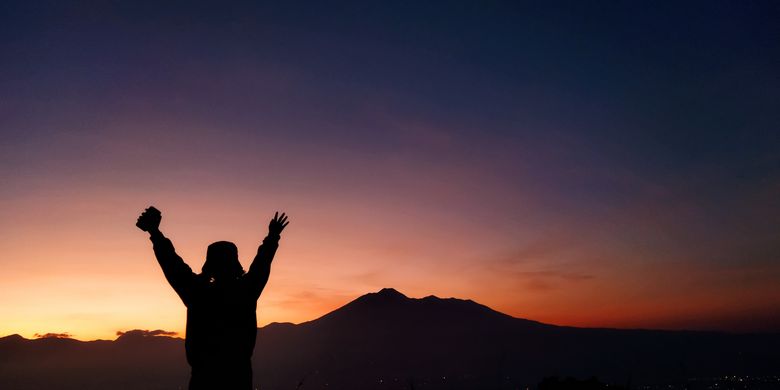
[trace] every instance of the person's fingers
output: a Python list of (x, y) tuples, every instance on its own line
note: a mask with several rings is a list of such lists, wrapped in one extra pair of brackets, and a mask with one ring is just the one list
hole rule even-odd
[(282, 228), (285, 228), (289, 223), (290, 222), (285, 222), (282, 226)]

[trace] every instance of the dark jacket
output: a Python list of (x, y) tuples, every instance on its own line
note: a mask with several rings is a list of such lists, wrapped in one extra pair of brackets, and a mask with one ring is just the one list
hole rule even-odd
[(215, 282), (202, 275), (196, 275), (175, 251), (171, 241), (159, 233), (151, 236), (156, 257), (168, 281), (187, 307), (187, 318), (185, 348), (188, 362), (192, 368), (191, 389), (252, 389), (251, 359), (255, 345), (257, 328), (256, 311), (257, 300), (268, 280), (271, 263), (278, 246), (279, 236), (269, 236), (264, 239), (247, 273), (234, 280)]

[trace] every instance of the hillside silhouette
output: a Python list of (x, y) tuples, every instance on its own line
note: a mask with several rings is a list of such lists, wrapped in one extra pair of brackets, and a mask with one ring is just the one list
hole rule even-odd
[[(262, 389), (325, 388), (364, 389), (494, 389), (536, 388), (542, 379), (554, 376), (588, 378), (595, 376), (606, 383), (638, 386), (657, 383), (683, 383), (687, 378), (732, 375), (777, 375), (780, 370), (780, 334), (733, 334), (713, 332), (600, 329), (555, 326), (509, 316), (472, 301), (431, 296), (419, 299), (409, 298), (394, 289), (384, 289), (360, 297), (340, 308), (315, 320), (299, 324), (273, 323), (258, 329), (257, 352), (254, 358), (255, 383)], [(156, 389), (186, 387), (188, 375), (181, 339), (169, 337), (160, 332), (129, 331), (114, 341), (81, 341), (65, 338), (47, 338), (30, 340), (14, 335), (0, 339), (0, 388), (17, 389), (57, 388), (62, 389)]]

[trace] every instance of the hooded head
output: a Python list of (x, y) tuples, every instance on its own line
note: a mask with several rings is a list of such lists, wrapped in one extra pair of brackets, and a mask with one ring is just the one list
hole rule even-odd
[(238, 259), (237, 248), (232, 242), (222, 241), (211, 243), (208, 247), (206, 260), (202, 268), (202, 275), (215, 280), (231, 280), (242, 276), (245, 272)]

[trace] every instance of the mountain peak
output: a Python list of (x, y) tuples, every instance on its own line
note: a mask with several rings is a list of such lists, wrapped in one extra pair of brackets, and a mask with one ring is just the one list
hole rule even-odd
[(25, 338), (18, 334), (14, 334), (3, 337), (0, 337), (0, 341), (5, 342), (22, 341), (26, 340)]
[(414, 300), (401, 293), (397, 290), (389, 287), (386, 287), (376, 292), (366, 294), (353, 301), (367, 303), (374, 305), (378, 304), (383, 305), (391, 305), (413, 301)]
[(350, 324), (368, 322), (378, 322), (430, 323), (444, 323), (456, 321), (464, 321), (476, 323), (487, 321), (510, 321), (515, 322), (524, 321), (533, 327), (543, 325), (535, 322), (511, 317), (470, 300), (465, 300), (453, 298), (440, 298), (432, 295), (424, 298), (411, 298), (392, 288), (384, 288), (376, 292), (368, 293), (359, 297), (351, 302), (321, 317), (325, 322), (336, 321), (342, 324), (346, 321)]
[(411, 299), (393, 288), (384, 288), (376, 292), (366, 294), (353, 301), (371, 304), (373, 305), (378, 304), (382, 305), (400, 303), (410, 301)]
[(390, 297), (409, 298), (393, 288), (384, 288), (374, 294), (385, 297)]

